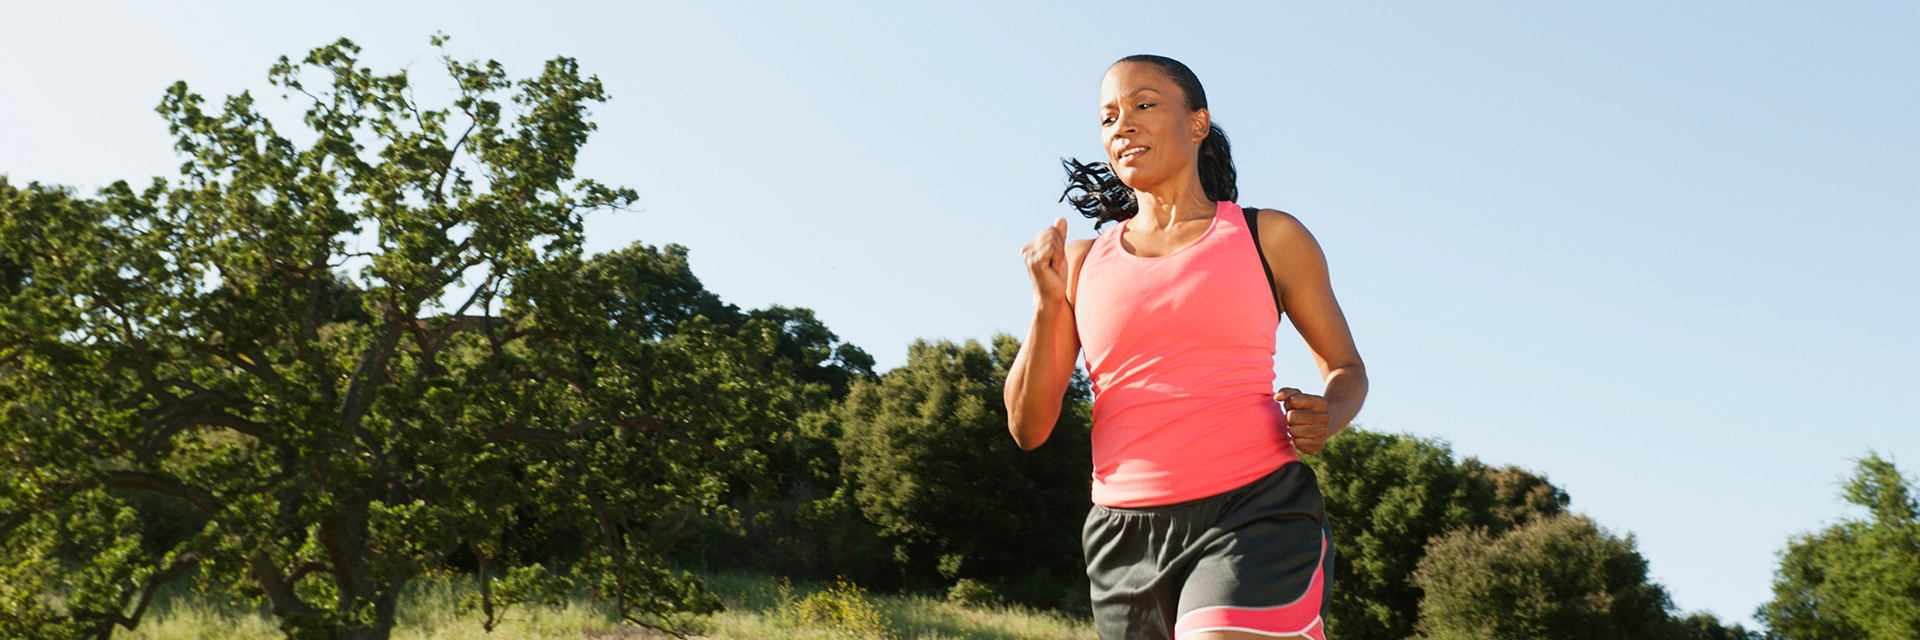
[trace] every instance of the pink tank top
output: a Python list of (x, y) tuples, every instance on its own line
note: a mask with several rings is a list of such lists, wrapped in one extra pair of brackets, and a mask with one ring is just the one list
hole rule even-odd
[(1220, 494), (1250, 482), (1298, 458), (1286, 434), (1284, 410), (1272, 400), (1275, 339), (1279, 317), (1255, 244), (1239, 205), (1221, 201), (1209, 226), (1195, 242), (1163, 257), (1139, 257), (1128, 252), (1119, 242), (1125, 225), (1097, 236), (1081, 267), (1076, 288), (1075, 317), (1094, 391), (1092, 443), (1092, 502), (1104, 506), (1129, 507), (1162, 505)]

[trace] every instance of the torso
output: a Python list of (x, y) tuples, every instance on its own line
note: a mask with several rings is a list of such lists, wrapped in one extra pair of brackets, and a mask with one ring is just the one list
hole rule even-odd
[[(1123, 234), (1120, 239), (1123, 248), (1133, 255), (1143, 257), (1156, 257), (1166, 255), (1192, 244), (1209, 228), (1212, 220), (1212, 216), (1180, 222), (1171, 232), (1148, 233), (1129, 227), (1130, 220), (1119, 223), (1121, 227), (1115, 231)], [(1069, 286), (1067, 294), (1069, 305), (1075, 302), (1080, 269), (1095, 240), (1091, 239), (1069, 241), (1067, 248), (1069, 260)], [(1279, 315), (1285, 316), (1285, 309), (1282, 305), (1277, 311)], [(1276, 268), (1275, 277), (1283, 275)], [(1274, 213), (1269, 210), (1260, 216)], [(1255, 237), (1256, 243), (1264, 241)], [(1273, 228), (1270, 223), (1264, 228)]]
[(1213, 216), (1176, 222), (1172, 228), (1166, 230), (1148, 231), (1134, 227), (1135, 218), (1121, 222), (1118, 230), (1122, 235), (1119, 240), (1123, 249), (1132, 255), (1140, 257), (1157, 257), (1174, 253), (1190, 245), (1204, 234), (1211, 225)]
[(1213, 217), (1178, 223), (1166, 234), (1129, 233), (1127, 226), (1115, 229), (1088, 244), (1070, 247), (1079, 263), (1072, 286), (1076, 328), (1095, 387), (1093, 499), (1099, 505), (1127, 507), (1166, 504), (1217, 494), (1248, 482), (1297, 457), (1285, 438), (1284, 415), (1272, 401), (1272, 362), (1278, 314), (1253, 240), (1238, 206), (1220, 202)]

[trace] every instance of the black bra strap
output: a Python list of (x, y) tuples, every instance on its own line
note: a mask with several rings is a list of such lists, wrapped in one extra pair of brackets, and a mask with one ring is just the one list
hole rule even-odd
[(1273, 296), (1276, 312), (1279, 313), (1281, 308), (1277, 290), (1277, 286), (1270, 265), (1265, 257), (1258, 230), (1257, 216), (1258, 208), (1243, 207), (1243, 213), (1257, 253), (1259, 257), (1269, 285), (1269, 291)]

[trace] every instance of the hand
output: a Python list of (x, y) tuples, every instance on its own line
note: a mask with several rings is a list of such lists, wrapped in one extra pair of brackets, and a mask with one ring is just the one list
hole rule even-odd
[(1304, 393), (1295, 388), (1283, 388), (1274, 394), (1273, 399), (1282, 405), (1285, 412), (1288, 432), (1294, 447), (1301, 453), (1310, 455), (1317, 454), (1325, 448), (1329, 432), (1330, 421), (1326, 402), (1324, 397)]
[(1068, 270), (1065, 248), (1065, 239), (1067, 224), (1064, 218), (1059, 218), (1053, 225), (1043, 230), (1022, 248), (1022, 254), (1035, 290), (1036, 306), (1055, 301), (1065, 301)]

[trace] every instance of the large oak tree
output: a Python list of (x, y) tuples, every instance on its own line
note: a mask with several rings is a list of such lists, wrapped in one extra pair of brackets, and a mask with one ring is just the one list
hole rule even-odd
[[(552, 60), (534, 77), (511, 81), (500, 64), (441, 59), (456, 88), (450, 107), (433, 109), (419, 103), (407, 72), (383, 75), (358, 65), (356, 45), (344, 39), (272, 67), (269, 81), (306, 108), (299, 135), (283, 135), (244, 92), (215, 109), (179, 82), (159, 105), (184, 159), (180, 176), (139, 189), (117, 182), (90, 199), (53, 186), (0, 184), (0, 574), (0, 637), (102, 637), (137, 624), (158, 586), (192, 571), (206, 584), (265, 601), (290, 638), (386, 638), (402, 586), (458, 549), (473, 551), (486, 578), (477, 583), (489, 627), (500, 607), (568, 584), (521, 561), (505, 531), (526, 525), (590, 533), (590, 552), (573, 569), (628, 622), (672, 629), (683, 615), (716, 610), (719, 603), (692, 578), (662, 566), (645, 536), (645, 520), (667, 508), (722, 509), (728, 477), (752, 476), (765, 448), (837, 380), (804, 381), (794, 350), (797, 326), (781, 313), (740, 314), (687, 283), (683, 250), (640, 247), (594, 259), (582, 258), (582, 215), (632, 203), (634, 192), (575, 177), (573, 165), (593, 126), (587, 107), (606, 98), (602, 85), (566, 57)], [(203, 513), (205, 525), (166, 549), (144, 549), (128, 495), (162, 495)]]

